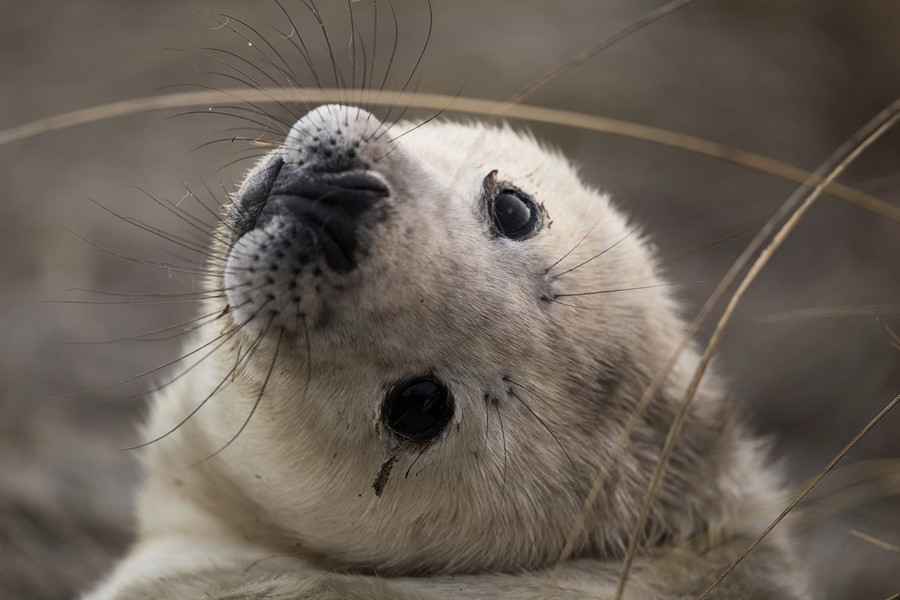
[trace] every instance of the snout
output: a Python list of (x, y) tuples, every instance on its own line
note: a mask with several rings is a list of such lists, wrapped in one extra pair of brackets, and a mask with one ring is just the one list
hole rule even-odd
[(390, 195), (388, 187), (380, 177), (371, 172), (322, 173), (309, 171), (283, 162), (253, 228), (266, 228), (269, 224), (281, 222), (276, 229), (288, 227), (292, 231), (301, 231), (314, 242), (309, 249), (313, 255), (321, 255), (330, 270), (344, 274), (356, 267), (362, 245), (360, 242), (363, 226), (379, 219), (381, 211), (377, 210), (382, 200)]
[(324, 106), (311, 111), (295, 124), (282, 147), (259, 165), (244, 182), (232, 208), (233, 242), (229, 250), (225, 276), (225, 293), (237, 319), (255, 318), (255, 314), (292, 315), (321, 314), (326, 295), (338, 293), (349, 285), (350, 275), (368, 255), (375, 226), (387, 217), (386, 203), (391, 194), (387, 179), (371, 167), (381, 149), (376, 136), (381, 123), (365, 110), (342, 106)]

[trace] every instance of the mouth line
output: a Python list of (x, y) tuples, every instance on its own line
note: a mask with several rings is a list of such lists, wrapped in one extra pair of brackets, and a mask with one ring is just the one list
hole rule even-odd
[(317, 244), (330, 268), (338, 272), (349, 272), (355, 264), (353, 258), (355, 244), (352, 240), (344, 239), (330, 226), (328, 221), (324, 220), (313, 214), (308, 214), (298, 219), (299, 223), (313, 233)]
[[(320, 257), (324, 258), (328, 266), (336, 272), (347, 273), (355, 267), (354, 255), (356, 243), (352, 237), (354, 232), (340, 231), (341, 224), (312, 213), (306, 213), (302, 215), (290, 215), (291, 229), (297, 237), (305, 235), (310, 240), (308, 248), (313, 259)], [(265, 232), (266, 228), (262, 226), (257, 226), (240, 237), (230, 246), (229, 253), (235, 251), (246, 237), (253, 232)]]

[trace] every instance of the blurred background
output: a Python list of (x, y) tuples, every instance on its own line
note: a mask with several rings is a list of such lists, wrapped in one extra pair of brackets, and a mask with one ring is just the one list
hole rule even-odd
[[(179, 265), (198, 258), (128, 224), (96, 204), (189, 238), (198, 233), (163, 210), (139, 189), (175, 202), (203, 218), (204, 210), (185, 193), (190, 188), (210, 206), (235, 185), (250, 162), (232, 162), (261, 152), (252, 145), (224, 142), (193, 150), (204, 142), (244, 135), (228, 129), (247, 124), (213, 114), (178, 117), (171, 111), (110, 120), (0, 147), (0, 332), (0, 599), (65, 599), (96, 580), (130, 543), (130, 501), (138, 476), (132, 454), (119, 449), (134, 443), (145, 400), (141, 393), (161, 377), (132, 378), (177, 356), (177, 339), (144, 342), (120, 340), (190, 319), (198, 313), (190, 302), (85, 293), (80, 288), (127, 294), (191, 292), (199, 285), (192, 275), (123, 259), (112, 253)], [(876, 112), (900, 96), (900, 3), (882, 0), (700, 0), (614, 46), (535, 93), (529, 103), (630, 120), (700, 136), (812, 169)], [(888, 329), (900, 330), (900, 225), (827, 196), (816, 206), (753, 288), (725, 340), (720, 365), (738, 404), (756, 430), (772, 438), (776, 454), (796, 487), (813, 475), (900, 389), (900, 349), (892, 347)], [(229, 52), (270, 69), (233, 15), (254, 26), (305, 73), (298, 56), (279, 34), (291, 29), (275, 4), (247, 0), (35, 1), (5, 5), (0, 26), (0, 129), (69, 110), (122, 99), (188, 89), (177, 84), (233, 87), (237, 69), (265, 84), (264, 76)], [(534, 132), (577, 162), (586, 181), (612, 194), (618, 204), (653, 236), (692, 316), (741, 249), (752, 233), (794, 189), (793, 184), (725, 163), (639, 141), (541, 125)], [(503, 100), (663, 2), (659, 0), (471, 1), (434, 0), (434, 33), (414, 85), (424, 90)], [(794, 519), (815, 575), (816, 598), (882, 600), (900, 587), (900, 411), (871, 433)], [(850, 169), (843, 181), (900, 207), (900, 130), (886, 136)], [(408, 75), (425, 37), (428, 13), (423, 0), (394, 0), (400, 22), (398, 55), (389, 87), (399, 87)], [(285, 0), (323, 77), (331, 70), (317, 27), (299, 0)], [(322, 13), (347, 73), (349, 22), (344, 1), (321, 0)], [(378, 70), (386, 61), (393, 29), (385, 3), (380, 3)], [(366, 41), (371, 41), (372, 0), (352, 3)]]

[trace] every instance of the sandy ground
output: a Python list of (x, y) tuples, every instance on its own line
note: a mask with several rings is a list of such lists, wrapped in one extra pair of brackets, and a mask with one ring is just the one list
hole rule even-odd
[[(131, 335), (177, 322), (193, 314), (190, 304), (74, 305), (46, 301), (84, 297), (70, 288), (182, 293), (198, 285), (187, 276), (132, 265), (99, 252), (71, 233), (143, 257), (172, 261), (171, 249), (103, 212), (90, 199), (185, 234), (185, 227), (162, 214), (135, 186), (178, 200), (188, 185), (219, 190), (236, 182), (246, 163), (220, 168), (241, 154), (229, 143), (191, 151), (232, 125), (216, 118), (171, 119), (170, 112), (113, 120), (0, 147), (0, 274), (0, 332), (0, 598), (63, 599), (96, 578), (129, 541), (129, 503), (137, 475), (129, 454), (118, 449), (134, 441), (147, 382), (119, 383), (173, 355), (172, 343), (72, 344)], [(900, 95), (900, 4), (878, 0), (770, 0), (747, 3), (699, 1), (557, 79), (529, 100), (537, 104), (627, 119), (698, 135), (813, 168), (870, 116)], [(752, 290), (723, 346), (722, 366), (738, 404), (758, 430), (773, 437), (776, 449), (796, 485), (812, 475), (900, 388), (900, 351), (893, 348), (874, 314), (900, 331), (900, 225), (826, 197), (814, 210)], [(233, 0), (210, 2), (83, 0), (75, 2), (42, 0), (5, 6), (0, 21), (0, 129), (65, 110), (152, 93), (177, 84), (233, 84), (207, 72), (225, 70), (203, 47), (223, 48), (260, 60), (218, 15), (225, 11), (248, 19), (274, 39), (287, 28), (273, 4)], [(541, 125), (535, 133), (578, 161), (585, 179), (606, 191), (655, 237), (692, 313), (748, 238), (708, 245), (738, 230), (752, 230), (793, 190), (791, 184), (714, 160), (620, 138)], [(421, 71), (420, 89), (502, 99), (660, 3), (644, 0), (490, 1), (435, 0), (435, 32)], [(895, 590), (900, 537), (900, 412), (871, 434), (847, 461), (858, 465), (839, 474), (803, 516), (805, 553), (813, 562), (819, 599), (882, 599)], [(845, 181), (900, 206), (900, 131), (888, 136), (847, 173)], [(406, 77), (425, 34), (426, 10), (419, 0), (395, 0), (401, 24), (395, 86)], [(344, 2), (322, 1), (334, 39), (347, 39)], [(371, 2), (354, 3), (362, 18), (371, 18)], [(380, 57), (387, 49), (388, 21), (382, 21)], [(319, 42), (314, 43), (316, 65), (328, 65)], [(308, 18), (299, 17), (311, 37), (315, 32)]]

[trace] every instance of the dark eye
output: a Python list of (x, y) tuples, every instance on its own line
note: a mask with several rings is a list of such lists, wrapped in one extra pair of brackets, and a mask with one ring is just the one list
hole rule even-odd
[(448, 426), (453, 415), (454, 403), (448, 389), (442, 382), (431, 376), (422, 376), (403, 380), (394, 386), (387, 395), (382, 410), (382, 418), (385, 425), (389, 430), (402, 439), (419, 443), (430, 442), (439, 436)]
[(541, 212), (533, 199), (523, 192), (517, 190), (503, 189), (493, 198), (491, 212), (494, 226), (497, 232), (504, 237), (515, 240), (521, 240), (525, 239), (538, 230), (541, 224)]

